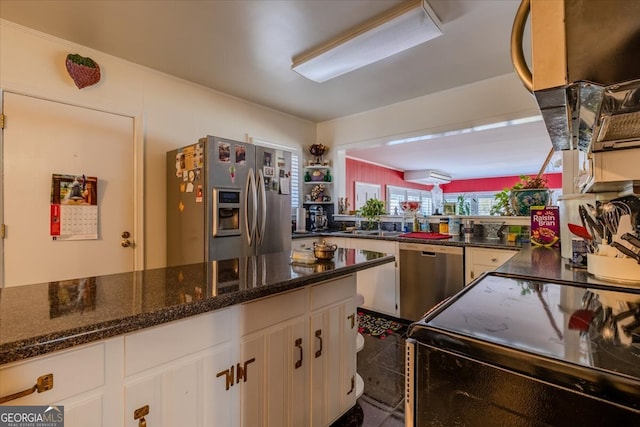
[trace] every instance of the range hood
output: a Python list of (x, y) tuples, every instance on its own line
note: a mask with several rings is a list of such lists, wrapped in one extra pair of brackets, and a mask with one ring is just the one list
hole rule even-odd
[[(579, 150), (587, 153), (626, 148), (640, 147), (640, 0), (523, 0), (514, 22), (511, 43), (511, 52), (515, 70), (525, 85), (535, 96), (555, 150)], [(532, 63), (533, 74), (529, 71), (522, 49), (523, 30), (530, 14)]]
[(451, 177), (445, 173), (430, 169), (425, 170), (420, 170), (404, 171), (404, 181), (422, 184), (447, 183), (451, 182)]

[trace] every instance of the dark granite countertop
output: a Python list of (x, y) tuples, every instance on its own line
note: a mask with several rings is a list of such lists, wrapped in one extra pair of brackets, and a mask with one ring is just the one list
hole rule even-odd
[(72, 280), (4, 288), (0, 290), (0, 364), (12, 362), (103, 339), (226, 307), (309, 285), (394, 261), (394, 256), (370, 251), (338, 248), (332, 261), (306, 265), (291, 264), (289, 252), (183, 266), (101, 276), (78, 280)]
[(527, 244), (522, 247), (521, 251), (500, 267), (496, 271), (512, 275), (533, 277), (542, 280), (546, 280), (559, 282), (584, 284), (594, 288), (605, 288), (616, 287), (620, 288), (640, 290), (638, 286), (615, 282), (599, 280), (592, 275), (588, 273), (586, 268), (575, 268), (569, 265), (567, 261), (562, 258), (560, 249), (556, 248), (538, 247)]
[(380, 234), (371, 231), (372, 234), (335, 231), (327, 231), (325, 232), (293, 233), (292, 239), (332, 237), (340, 237), (379, 240), (442, 245), (465, 247), (479, 247), (493, 249), (499, 249), (520, 250), (524, 243), (519, 242), (509, 242), (505, 237), (494, 240), (476, 236), (469, 238), (462, 236), (453, 236), (448, 239), (427, 239), (402, 237), (403, 232), (388, 231), (384, 231)]

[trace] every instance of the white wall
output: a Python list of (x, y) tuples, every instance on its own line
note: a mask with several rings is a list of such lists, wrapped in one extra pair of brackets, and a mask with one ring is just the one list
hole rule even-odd
[[(314, 142), (316, 125), (310, 122), (226, 95), (137, 65), (130, 62), (29, 29), (0, 19), (0, 89), (27, 94), (64, 102), (143, 118), (142, 136), (144, 143), (145, 184), (144, 188), (145, 268), (163, 267), (165, 263), (165, 153), (174, 148), (194, 142), (200, 137), (209, 134), (245, 141), (247, 136), (296, 148), (304, 147)], [(98, 85), (78, 90), (68, 76), (65, 66), (65, 59), (69, 52), (91, 57), (101, 66), (102, 80)]]
[(317, 129), (317, 141), (333, 147), (352, 146), (356, 144), (386, 142), (397, 138), (431, 134), (461, 129), (536, 115), (540, 114), (534, 98), (525, 89), (513, 72), (505, 75), (421, 97), (325, 122), (319, 123)]
[(344, 155), (344, 149), (379, 144), (397, 139), (412, 137), (468, 128), (476, 126), (539, 115), (539, 110), (533, 96), (529, 94), (515, 74), (509, 74), (398, 103), (325, 122), (319, 123), (317, 129), (317, 142), (330, 146), (330, 151), (335, 167), (335, 186), (337, 190), (334, 199), (345, 194), (346, 184), (342, 178), (346, 175)]

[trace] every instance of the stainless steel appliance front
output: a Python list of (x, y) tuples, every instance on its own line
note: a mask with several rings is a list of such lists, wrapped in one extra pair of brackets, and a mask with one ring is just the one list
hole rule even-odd
[(190, 145), (167, 152), (167, 266), (175, 266), (291, 250), (291, 153), (282, 149), (260, 146), (213, 136), (207, 136)]
[(213, 187), (213, 209), (212, 216), (213, 220), (212, 229), (212, 235), (216, 237), (241, 235), (240, 223), (240, 215), (242, 191), (241, 189)]
[(461, 290), (464, 284), (463, 248), (443, 245), (408, 243), (399, 243), (400, 261), (400, 317), (412, 321), (420, 319), (427, 311), (443, 300)]

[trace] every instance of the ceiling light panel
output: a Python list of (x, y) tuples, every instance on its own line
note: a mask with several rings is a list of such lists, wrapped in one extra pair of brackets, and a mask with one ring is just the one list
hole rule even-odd
[(381, 60), (418, 45), (442, 35), (441, 24), (438, 18), (425, 0), (418, 0), (404, 3), (400, 6), (361, 25), (317, 48), (293, 58), (292, 69), (306, 78), (318, 82), (323, 82)]

